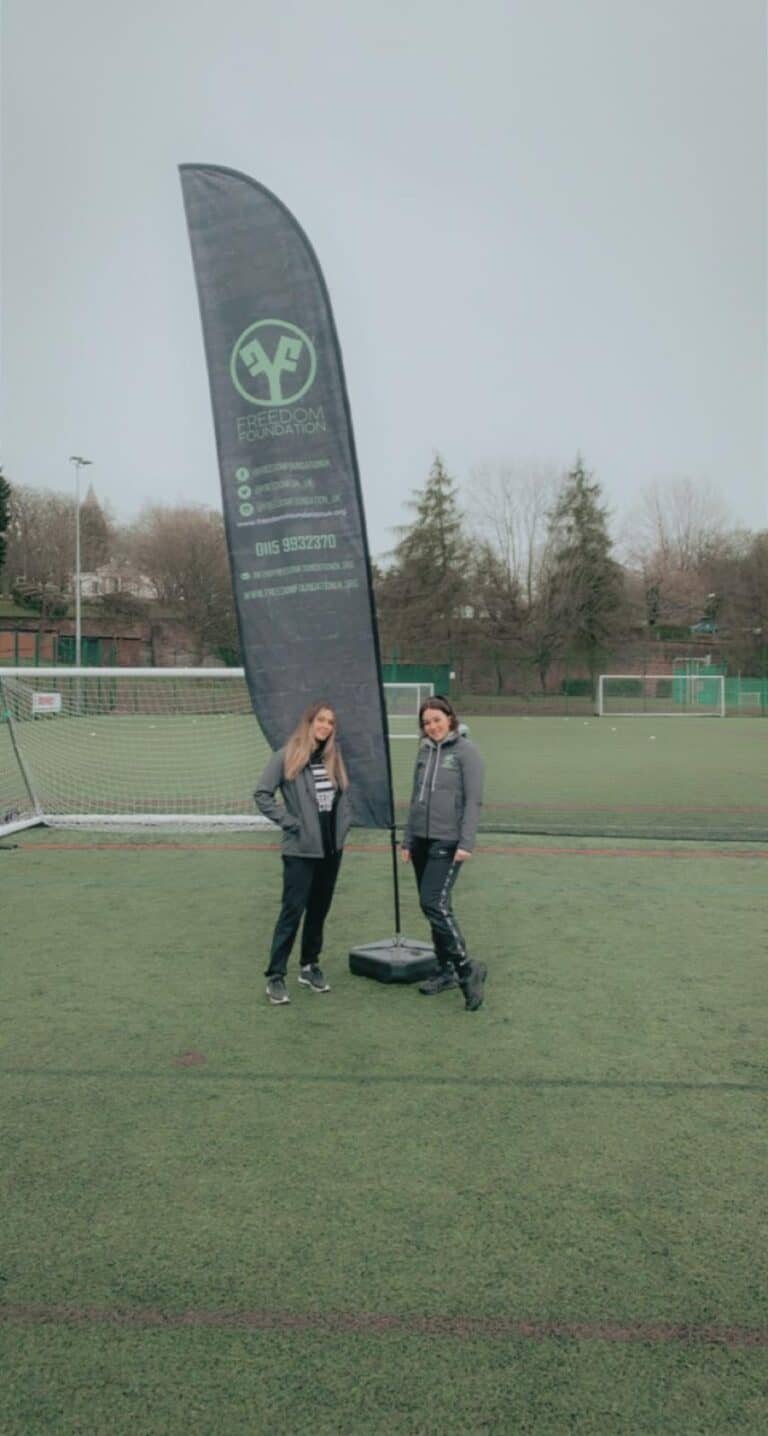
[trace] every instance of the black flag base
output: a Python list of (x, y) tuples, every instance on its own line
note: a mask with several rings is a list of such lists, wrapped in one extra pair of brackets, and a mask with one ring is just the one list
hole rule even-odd
[(399, 936), (359, 946), (349, 953), (349, 967), (353, 974), (372, 978), (383, 983), (416, 983), (436, 973), (439, 966), (432, 946), (417, 940)]

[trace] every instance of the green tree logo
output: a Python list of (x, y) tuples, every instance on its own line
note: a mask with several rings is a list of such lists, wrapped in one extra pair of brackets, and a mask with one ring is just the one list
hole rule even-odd
[(265, 407), (277, 407), (296, 402), (308, 391), (315, 379), (317, 364), (315, 349), (307, 335), (296, 325), (276, 319), (264, 319), (251, 324), (238, 338), (233, 348), (230, 363), (230, 374), (236, 389), (248, 402)]

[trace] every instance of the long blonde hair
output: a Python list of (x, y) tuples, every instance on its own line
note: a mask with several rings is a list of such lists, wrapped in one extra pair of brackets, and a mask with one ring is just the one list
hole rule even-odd
[[(286, 743), (284, 755), (284, 775), (289, 780), (293, 780), (301, 770), (307, 766), (315, 746), (315, 741), (312, 735), (312, 725), (319, 712), (326, 711), (331, 714), (335, 725), (336, 717), (334, 709), (326, 701), (312, 703), (302, 714), (298, 724)], [(347, 789), (349, 781), (341, 753), (335, 742), (335, 726), (323, 748), (323, 764), (330, 780), (335, 788), (342, 790)]]

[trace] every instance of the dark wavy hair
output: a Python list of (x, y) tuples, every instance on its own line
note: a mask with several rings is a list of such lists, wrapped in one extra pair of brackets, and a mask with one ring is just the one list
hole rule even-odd
[(423, 732), (423, 714), (430, 709), (437, 710), (445, 714), (449, 719), (451, 732), (457, 730), (459, 721), (455, 708), (449, 699), (442, 695), (434, 694), (423, 701), (419, 707), (418, 716), (419, 726)]

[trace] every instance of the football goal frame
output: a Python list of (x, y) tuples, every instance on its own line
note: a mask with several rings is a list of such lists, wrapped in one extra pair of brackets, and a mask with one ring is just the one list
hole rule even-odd
[(413, 739), (419, 736), (418, 727), (418, 713), (423, 701), (434, 694), (434, 683), (419, 681), (417, 682), (387, 682), (383, 684), (390, 740), (401, 739)]
[(725, 677), (721, 674), (706, 672), (683, 674), (677, 672), (672, 674), (601, 674), (598, 680), (595, 712), (598, 717), (702, 718), (707, 717), (726, 718)]
[[(120, 668), (0, 665), (0, 837), (36, 825), (72, 828), (235, 830), (263, 829), (272, 826), (254, 809), (253, 784), (271, 751), (253, 713), (243, 668)], [(384, 684), (390, 739), (418, 737), (418, 705), (434, 690), (430, 683)]]

